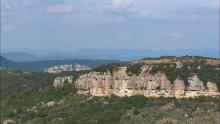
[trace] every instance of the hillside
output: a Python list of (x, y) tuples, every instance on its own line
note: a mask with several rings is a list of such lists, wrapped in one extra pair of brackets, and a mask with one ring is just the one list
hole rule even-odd
[[(219, 121), (219, 82), (219, 59), (199, 57), (161, 57), (159, 58), (148, 58), (141, 60), (131, 62), (105, 65), (98, 67), (91, 71), (65, 72), (54, 74), (38, 72), (40, 73), (5, 71), (1, 71), (1, 92), (2, 114), (1, 112), (2, 121), (6, 120), (16, 122), (16, 124), (70, 124), (74, 123), (79, 124), (132, 124), (149, 123), (168, 124), (188, 123), (217, 124)], [(150, 85), (144, 85), (149, 81), (149, 77), (152, 78)], [(177, 96), (173, 97), (173, 93), (184, 96), (178, 98)], [(190, 94), (193, 98), (186, 97), (186, 94)], [(147, 86), (151, 86), (150, 92), (147, 92), (149, 87)], [(185, 83), (183, 79), (187, 79)], [(178, 86), (173, 90), (174, 86)], [(129, 86), (125, 84), (130, 83)]]
[(92, 68), (94, 68), (100, 65), (114, 63), (119, 61), (115, 60), (92, 60), (82, 59), (64, 60), (49, 60), (39, 61), (21, 62), (17, 62), (6, 59), (4, 57), (0, 57), (2, 58), (2, 61), (1, 66), (4, 67), (11, 68), (9, 69), (15, 70), (29, 72), (44, 72), (46, 68), (48, 68), (54, 66), (62, 65), (67, 64), (79, 64), (86, 65)]
[(208, 96), (220, 96), (219, 89), (220, 88), (219, 81), (219, 77), (220, 73), (219, 68), (219, 60), (217, 59), (201, 57), (194, 56), (176, 57), (170, 57), (150, 58), (132, 62), (119, 64), (115, 64), (103, 66), (97, 68), (93, 71), (87, 74), (82, 75), (76, 80), (75, 85), (77, 89), (79, 89), (78, 93), (83, 94), (89, 94), (93, 96), (109, 96), (113, 95), (120, 96), (124, 96), (143, 95), (149, 97), (175, 97), (180, 98), (185, 97)]
[(11, 63), (11, 61), (1, 56), (0, 55), (0, 60), (1, 64)]
[(1, 112), (2, 121), (6, 120), (16, 122), (16, 124), (70, 124), (74, 123), (79, 124), (129, 124), (152, 123), (167, 124), (188, 123), (217, 124), (219, 121), (218, 115), (220, 114), (218, 105), (219, 97), (197, 97), (193, 99), (184, 99), (166, 98), (162, 97), (158, 98), (147, 98), (143, 96), (121, 97), (114, 96), (108, 97), (93, 97), (86, 95), (82, 95), (76, 94), (77, 91), (72, 84), (65, 83), (63, 87), (54, 88), (52, 84), (55, 77), (62, 76), (60, 77), (71, 75), (75, 81), (78, 76), (89, 72), (67, 72), (58, 74), (38, 73), (29, 73), (15, 72), (1, 71)]
[(10, 52), (6, 53), (3, 53), (2, 55), (3, 57), (13, 61), (19, 61), (17, 62), (22, 61), (36, 61), (41, 60), (41, 58), (37, 56), (27, 53), (21, 52)]
[(10, 69), (13, 65), (13, 62), (1, 56), (0, 57), (0, 69), (2, 70), (6, 69)]

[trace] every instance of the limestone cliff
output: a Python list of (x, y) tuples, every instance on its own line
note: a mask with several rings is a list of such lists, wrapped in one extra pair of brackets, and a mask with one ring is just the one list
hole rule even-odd
[(65, 76), (63, 77), (56, 77), (54, 80), (53, 87), (63, 87), (65, 83), (71, 83), (69, 84), (73, 83), (73, 77), (71, 76)]
[[(184, 59), (184, 62), (177, 59), (169, 59), (165, 58), (158, 60), (145, 60), (137, 61), (129, 63), (130, 65), (139, 64), (141, 65), (139, 71), (134, 69), (137, 74), (133, 74), (128, 71), (129, 65), (122, 65), (113, 69), (114, 70), (108, 70), (103, 72), (93, 71), (89, 73), (81, 75), (74, 83), (74, 84), (77, 89), (77, 93), (82, 94), (89, 94), (93, 96), (107, 96), (114, 95), (123, 97), (124, 96), (143, 95), (147, 97), (161, 97), (159, 96), (167, 97), (186, 98), (190, 97), (203, 96), (218, 96), (220, 95), (218, 87), (216, 81), (215, 83), (210, 81), (205, 82), (201, 81), (197, 73), (202, 73), (197, 71), (201, 66), (195, 63), (195, 67), (187, 65), (185, 68), (192, 74), (187, 78), (187, 83), (183, 79), (178, 77), (173, 81), (169, 80), (166, 74), (162, 72), (158, 71), (157, 73), (152, 74), (151, 71), (156, 64), (165, 63), (174, 63), (174, 65), (171, 64), (169, 68), (173, 68), (174, 70), (184, 68), (185, 65), (183, 64), (185, 61), (189, 61), (192, 63), (195, 61), (192, 59)], [(207, 65), (211, 63), (215, 65), (220, 64), (218, 60), (207, 60), (203, 62)], [(163, 68), (167, 69), (167, 65), (162, 65)], [(214, 69), (219, 71), (218, 66)], [(194, 68), (196, 73), (192, 73)]]
[[(173, 84), (168, 80), (165, 74), (161, 73), (160, 73), (153, 75), (146, 73), (145, 74), (143, 70), (140, 75), (136, 76), (128, 76), (126, 72), (126, 67), (121, 67), (117, 72), (113, 73), (113, 75), (108, 72), (107, 73), (93, 72), (81, 76), (76, 80), (75, 85), (78, 90), (78, 93), (82, 94), (87, 93), (88, 93), (93, 96), (108, 96), (113, 95), (120, 96), (124, 96), (143, 95), (147, 97), (161, 97), (159, 96), (168, 97), (174, 97), (178, 98), (189, 97), (194, 97), (203, 95), (206, 96), (218, 96), (220, 95), (218, 91), (218, 89), (215, 83), (209, 82), (207, 84), (207, 88), (205, 87), (203, 81), (202, 83), (196, 74), (188, 79), (189, 85), (190, 86), (185, 86), (184, 81), (179, 79), (176, 79)], [(142, 67), (145, 68), (146, 70), (146, 67)]]

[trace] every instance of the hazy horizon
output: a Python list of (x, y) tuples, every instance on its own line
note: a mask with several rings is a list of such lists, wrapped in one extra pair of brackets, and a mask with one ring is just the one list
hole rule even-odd
[(219, 55), (219, 50), (195, 50), (191, 49), (181, 50), (139, 50), (119, 49), (110, 49), (101, 48), (97, 49), (86, 49), (73, 52), (55, 51), (51, 52), (47, 52), (45, 53), (41, 51), (40, 52), (35, 51), (25, 52), (22, 51), (18, 52), (6, 52), (2, 53), (2, 56), (10, 60), (15, 61), (31, 61), (52, 60), (66, 60), (77, 59), (81, 59), (100, 60), (98, 59), (105, 60), (119, 60), (126, 61), (137, 60), (149, 57), (171, 56), (177, 56), (177, 57), (189, 55), (190, 56), (200, 56), (216, 58), (220, 58)]
[(188, 0), (182, 1), (168, 0), (170, 1), (154, 0), (145, 1), (143, 0), (92, 0), (83, 0), (79, 1), (73, 0), (8, 0), (2, 0), (1, 9), (1, 48), (2, 52), (18, 51), (27, 52), (33, 51), (45, 53), (54, 52), (75, 52), (80, 50), (101, 48), (112, 49), (145, 50), (183, 50), (187, 49), (196, 50), (219, 50), (219, 11), (218, 0), (196, 0), (192, 1)]

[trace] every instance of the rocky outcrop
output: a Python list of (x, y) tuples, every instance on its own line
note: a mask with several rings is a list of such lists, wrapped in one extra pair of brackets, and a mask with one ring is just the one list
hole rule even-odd
[(71, 76), (65, 76), (63, 77), (56, 77), (54, 80), (53, 87), (63, 87), (65, 83), (71, 83), (69, 84), (73, 83), (73, 77)]
[(45, 68), (45, 72), (50, 73), (58, 73), (66, 71), (74, 71), (72, 70), (78, 71), (89, 70), (93, 69), (86, 65), (83, 65), (75, 63), (76, 64), (68, 64), (58, 65), (47, 68)]
[(15, 124), (15, 121), (14, 120), (8, 119), (9, 120), (4, 120), (3, 124)]
[(211, 82), (207, 82), (208, 92), (209, 90), (210, 95), (215, 95), (219, 94), (218, 91), (217, 85)]
[[(94, 96), (108, 96), (113, 95), (120, 96), (124, 96), (143, 95), (147, 97), (161, 97), (159, 96), (167, 97), (186, 98), (190, 97), (205, 96), (220, 96), (219, 90), (216, 84), (219, 83), (217, 79), (218, 77), (220, 60), (218, 59), (209, 58), (194, 56), (175, 57), (169, 56), (157, 58), (148, 58), (122, 64), (108, 65), (101, 68), (96, 69), (97, 72), (93, 71), (89, 73), (81, 75), (77, 80), (73, 82), (72, 77), (57, 77), (54, 81), (53, 87), (60, 87), (64, 86), (65, 82), (69, 83), (73, 83), (77, 89), (77, 93), (82, 94), (88, 94)], [(211, 80), (214, 82), (202, 82), (198, 77), (204, 76), (204, 73), (207, 80)], [(209, 77), (211, 73), (214, 77)], [(180, 77), (184, 78), (184, 81), (179, 78)], [(173, 81), (176, 77), (177, 79)], [(208, 73), (208, 75), (205, 74)]]
[(150, 66), (143, 66), (141, 74), (137, 76), (133, 75), (129, 76), (126, 72), (126, 67), (121, 67), (116, 71), (112, 74), (109, 72), (99, 73), (101, 72), (91, 72), (87, 74), (81, 75), (75, 82), (75, 86), (78, 90), (77, 92), (80, 94), (89, 94), (93, 96), (108, 96), (113, 95), (120, 96), (124, 96), (143, 95), (147, 97), (161, 97), (159, 96), (168, 97), (173, 97), (180, 98), (202, 96), (200, 95), (209, 96), (219, 96), (220, 94), (217, 87), (215, 83), (207, 82), (207, 87), (205, 87), (203, 82), (199, 79), (197, 75), (191, 76), (193, 77), (188, 78), (189, 86), (185, 86), (184, 81), (178, 78), (172, 83), (167, 79), (166, 75), (162, 73), (158, 73), (153, 75), (148, 73)]
[(173, 91), (174, 94), (173, 95), (178, 98), (184, 97), (185, 95), (185, 85), (183, 80), (177, 79), (176, 79), (174, 83), (174, 88), (173, 89), (174, 93)]

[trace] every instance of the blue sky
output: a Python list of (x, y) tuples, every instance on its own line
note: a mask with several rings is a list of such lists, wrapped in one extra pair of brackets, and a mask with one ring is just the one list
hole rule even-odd
[(167, 50), (190, 49), (210, 49), (215, 50), (219, 49), (219, 30), (218, 17), (219, 5), (218, 0), (1, 0), (1, 42), (3, 51), (24, 50), (30, 49), (40, 51), (75, 51), (83, 49), (98, 48), (130, 49), (153, 50)]

